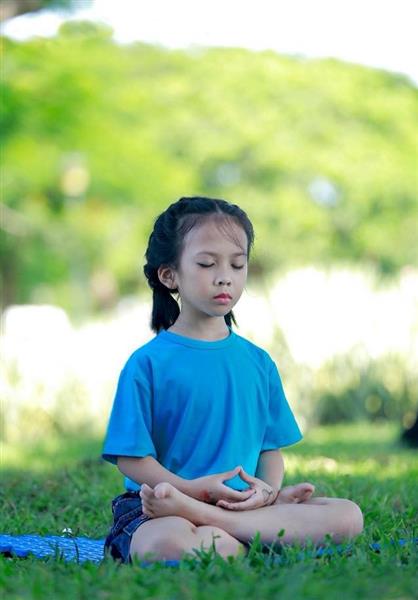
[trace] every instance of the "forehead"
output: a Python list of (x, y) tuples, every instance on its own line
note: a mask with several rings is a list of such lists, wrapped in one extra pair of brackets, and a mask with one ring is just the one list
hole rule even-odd
[(232, 221), (217, 223), (210, 221), (203, 223), (189, 231), (186, 237), (186, 243), (185, 248), (186, 252), (194, 254), (208, 253), (215, 255), (226, 254), (231, 255), (246, 254), (247, 248), (247, 239), (244, 229)]

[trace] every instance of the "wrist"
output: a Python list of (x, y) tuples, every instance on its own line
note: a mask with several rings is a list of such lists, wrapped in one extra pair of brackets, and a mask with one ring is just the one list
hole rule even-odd
[(208, 492), (202, 488), (202, 486), (198, 480), (200, 478), (196, 478), (198, 479), (186, 480), (185, 488), (185, 493), (189, 496), (195, 499), (200, 501), (210, 503), (210, 498)]
[(183, 491), (186, 494), (191, 497), (196, 498), (197, 498), (197, 487), (194, 479), (190, 480), (184, 480)]

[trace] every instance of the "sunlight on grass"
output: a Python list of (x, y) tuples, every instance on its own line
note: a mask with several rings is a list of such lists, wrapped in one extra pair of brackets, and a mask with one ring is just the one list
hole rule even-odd
[[(381, 480), (394, 477), (399, 478), (411, 473), (413, 462), (408, 460), (404, 457), (395, 457), (357, 458), (352, 461), (336, 460), (332, 458), (324, 456), (317, 456), (312, 459), (305, 459), (299, 456), (291, 455), (286, 455), (286, 472), (293, 476), (302, 470), (313, 475), (329, 474), (333, 473), (340, 476), (366, 476), (373, 475), (374, 479)], [(414, 469), (418, 478), (418, 466)]]
[(72, 464), (76, 461), (88, 457), (98, 460), (100, 458), (101, 446), (101, 440), (90, 439), (86, 436), (81, 434), (78, 439), (76, 436), (64, 438), (57, 435), (49, 435), (35, 444), (31, 445), (2, 444), (2, 456), (1, 458), (2, 468), (7, 468), (25, 471), (32, 471), (38, 473), (46, 473), (55, 471), (59, 467)]
[(345, 424), (340, 424), (329, 427), (317, 427), (308, 432), (309, 439), (312, 443), (319, 444), (330, 442), (334, 444), (338, 444), (338, 442), (347, 442), (351, 444), (354, 442), (364, 442), (368, 443), (378, 441), (386, 445), (394, 440), (398, 434), (398, 426), (394, 423), (381, 420), (375, 423), (361, 422), (348, 426)]
[(367, 423), (361, 423), (350, 425), (340, 425), (315, 428), (306, 433), (303, 441), (290, 449), (283, 449), (287, 475), (294, 477), (302, 472), (313, 477), (328, 474), (339, 476), (372, 476), (379, 481), (388, 478), (401, 478), (407, 474), (416, 473), (418, 479), (418, 468), (415, 453), (406, 450), (398, 445), (399, 427), (393, 423), (382, 422), (373, 424)]

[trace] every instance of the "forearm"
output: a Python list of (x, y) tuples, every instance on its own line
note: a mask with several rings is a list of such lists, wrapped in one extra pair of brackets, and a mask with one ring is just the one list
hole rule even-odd
[(284, 475), (284, 461), (280, 450), (270, 450), (261, 453), (258, 462), (255, 476), (265, 482), (273, 488), (276, 498), (281, 488)]
[(151, 456), (141, 457), (142, 458), (134, 457), (119, 456), (117, 465), (120, 471), (126, 476), (140, 485), (144, 483), (153, 488), (160, 482), (168, 482), (182, 492), (193, 497), (195, 492), (191, 484), (191, 480), (184, 479), (176, 475), (164, 467), (155, 459)]

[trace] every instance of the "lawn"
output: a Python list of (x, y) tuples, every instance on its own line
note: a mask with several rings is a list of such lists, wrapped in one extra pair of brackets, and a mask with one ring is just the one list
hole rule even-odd
[[(361, 505), (365, 518), (365, 531), (357, 538), (350, 551), (325, 554), (319, 558), (303, 556), (300, 547), (285, 548), (280, 556), (281, 564), (266, 561), (255, 543), (248, 557), (225, 560), (211, 552), (203, 552), (193, 560), (183, 560), (178, 568), (166, 567), (158, 563), (145, 568), (138, 565), (118, 565), (108, 558), (100, 564), (86, 563), (79, 565), (52, 558), (42, 560), (32, 558), (16, 559), (0, 556), (0, 583), (7, 599), (46, 598), (127, 598), (187, 599), (191, 598), (225, 600), (240, 598), (320, 599), (345, 598), (417, 599), (418, 546), (409, 543), (402, 546), (395, 542), (400, 538), (410, 540), (418, 535), (418, 469), (417, 452), (399, 446), (397, 426), (386, 424), (359, 424), (315, 429), (306, 433), (304, 441), (283, 451), (286, 464), (285, 484), (307, 480), (316, 484), (316, 495), (347, 497)], [(1, 532), (61, 535), (63, 528), (71, 528), (75, 535), (105, 538), (111, 521), (110, 499), (122, 492), (122, 477), (117, 469), (100, 458), (102, 440), (80, 434), (75, 438), (49, 440), (32, 447), (13, 448), (2, 445)], [(380, 542), (382, 550), (379, 554), (370, 548), (372, 542)]]

